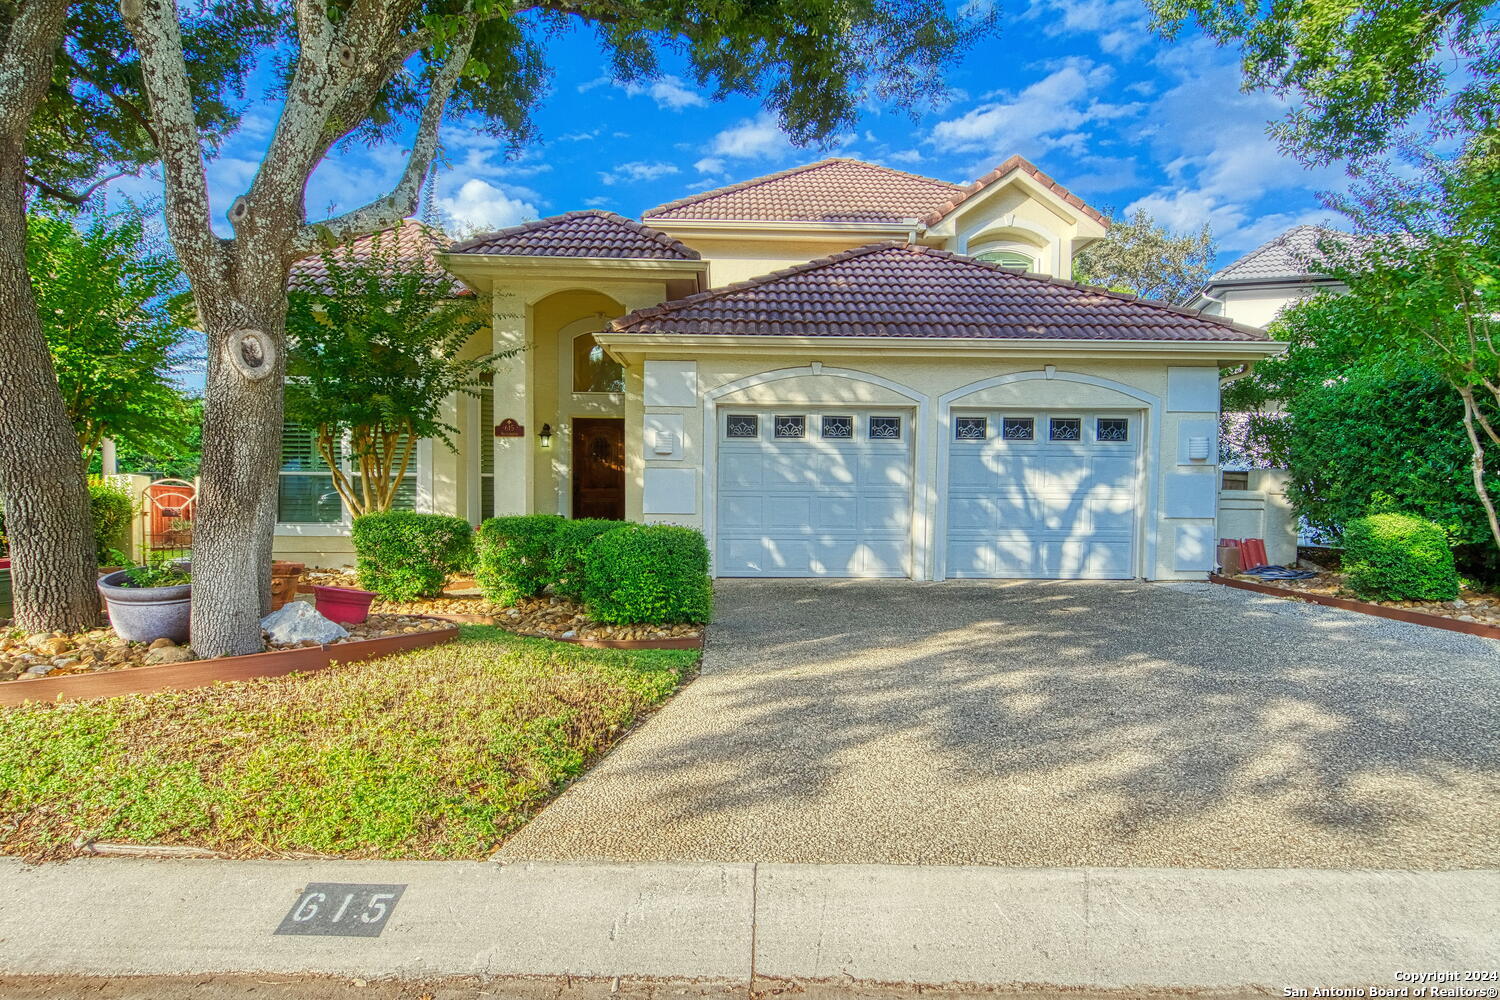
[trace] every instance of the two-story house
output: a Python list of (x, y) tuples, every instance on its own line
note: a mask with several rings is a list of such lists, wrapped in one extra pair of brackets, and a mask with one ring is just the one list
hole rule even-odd
[[(423, 443), (410, 503), (479, 520), (497, 514), (532, 512), (687, 524), (706, 533), (719, 576), (1087, 578), (1201, 578), (1214, 564), (1219, 366), (1260, 359), (1281, 349), (1260, 330), (1189, 310), (1072, 283), (1072, 256), (1106, 232), (1103, 216), (1017, 156), (972, 184), (953, 184), (855, 160), (825, 160), (664, 204), (633, 220), (601, 211), (571, 212), (454, 244), (436, 258), (465, 285), (493, 297), (493, 327), (473, 349), (516, 350), (484, 398), (453, 400), (449, 421), (464, 429), (457, 454)], [(347, 561), (346, 527), (334, 508), (315, 526), (284, 520), (278, 552), (317, 561)], [(289, 477), (316, 477), (289, 434)], [(410, 223), (414, 253), (426, 233)]]

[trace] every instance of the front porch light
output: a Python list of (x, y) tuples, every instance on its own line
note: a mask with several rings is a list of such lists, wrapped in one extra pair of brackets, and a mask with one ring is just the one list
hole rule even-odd
[(552, 444), (552, 430), (549, 423), (544, 423), (539, 433), (539, 444), (541, 449), (546, 450), (550, 449)]

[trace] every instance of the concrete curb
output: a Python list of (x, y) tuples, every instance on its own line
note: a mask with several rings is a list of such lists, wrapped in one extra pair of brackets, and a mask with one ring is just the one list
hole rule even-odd
[[(1041, 984), (1063, 987), (1204, 989), (1400, 985), (1394, 973), (1492, 968), (1500, 919), (1500, 871), (1407, 872), (1298, 870), (1054, 869), (810, 865), (247, 861), (88, 859), (36, 867), (0, 860), (0, 975), (186, 975), (224, 973), (321, 973), (362, 977), (564, 975), (746, 980), (756, 976), (914, 983)], [(380, 937), (272, 936), (311, 882), (404, 884), (406, 888)]]

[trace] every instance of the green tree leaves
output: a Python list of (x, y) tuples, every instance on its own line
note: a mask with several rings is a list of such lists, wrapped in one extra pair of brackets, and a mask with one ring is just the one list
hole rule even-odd
[(1074, 280), (1175, 304), (1185, 302), (1212, 273), (1217, 247), (1207, 223), (1197, 235), (1178, 236), (1156, 222), (1144, 209), (1138, 209), (1128, 221), (1111, 223), (1105, 238), (1082, 251), (1074, 259)]

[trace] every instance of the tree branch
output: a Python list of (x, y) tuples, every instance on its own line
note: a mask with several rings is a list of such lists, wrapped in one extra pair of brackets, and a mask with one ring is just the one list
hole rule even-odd
[(139, 51), (143, 83), (155, 129), (166, 182), (166, 217), (169, 230), (196, 292), (209, 291), (222, 295), (226, 283), (220, 263), (220, 242), (212, 230), (204, 157), (198, 131), (175, 0), (121, 0), (121, 13)]
[(154, 145), (159, 145), (157, 134), (146, 113), (133, 102), (126, 99), (115, 91), (97, 80), (84, 65), (71, 57), (63, 50), (62, 57), (66, 62), (71, 73), (92, 86), (128, 118), (145, 130), (150, 137)]
[(432, 81), (413, 145), (403, 176), (387, 196), (321, 223), (302, 225), (292, 242), (291, 259), (299, 259), (317, 249), (321, 232), (328, 232), (337, 243), (392, 226), (415, 210), (422, 182), (436, 152), (439, 130), (448, 102), (469, 56), (476, 26), (472, 18), (467, 27), (453, 42), (443, 65)]
[(134, 176), (133, 172), (123, 171), (108, 176), (94, 183), (80, 193), (75, 193), (53, 185), (30, 173), (24, 175), (27, 183), (45, 195), (68, 203), (75, 206), (82, 206), (98, 188), (115, 179), (127, 176)]

